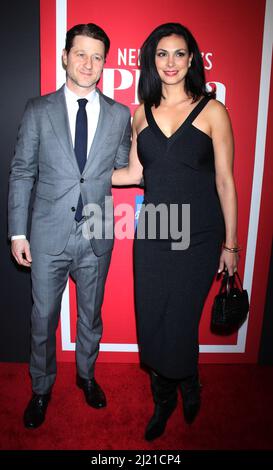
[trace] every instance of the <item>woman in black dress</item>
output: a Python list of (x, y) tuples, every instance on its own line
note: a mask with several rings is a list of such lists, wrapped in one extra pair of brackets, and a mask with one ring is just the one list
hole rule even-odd
[[(145, 438), (150, 441), (164, 433), (167, 421), (177, 404), (177, 388), (182, 392), (184, 417), (187, 423), (192, 423), (200, 409), (200, 386), (198, 374), (198, 328), (203, 306), (215, 275), (227, 269), (231, 276), (237, 268), (238, 260), (237, 229), (237, 198), (233, 175), (233, 139), (231, 125), (225, 106), (214, 99), (214, 95), (206, 90), (203, 63), (197, 43), (188, 29), (177, 23), (167, 23), (156, 28), (145, 41), (141, 49), (141, 71), (139, 85), (139, 94), (143, 104), (136, 110), (133, 122), (133, 136), (129, 164), (127, 168), (114, 171), (112, 181), (114, 185), (139, 184), (143, 176), (145, 189), (143, 205), (140, 214), (134, 242), (135, 293), (138, 337), (141, 362), (151, 370), (151, 382), (155, 409), (146, 429)], [(188, 211), (182, 212), (182, 207), (188, 207)]]

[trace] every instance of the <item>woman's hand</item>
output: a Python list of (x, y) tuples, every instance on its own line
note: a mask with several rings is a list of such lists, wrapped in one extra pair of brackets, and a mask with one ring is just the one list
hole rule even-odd
[(223, 272), (227, 269), (229, 276), (232, 276), (237, 270), (238, 265), (239, 261), (239, 254), (237, 253), (231, 253), (223, 249), (221, 254), (218, 271), (218, 273)]

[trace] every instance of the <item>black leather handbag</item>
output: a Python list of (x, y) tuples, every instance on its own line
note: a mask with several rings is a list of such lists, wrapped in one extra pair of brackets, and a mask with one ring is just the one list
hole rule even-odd
[(215, 297), (212, 309), (211, 322), (211, 330), (216, 333), (228, 334), (235, 331), (243, 324), (247, 317), (249, 310), (249, 299), (247, 290), (243, 289), (242, 283), (238, 273), (236, 272), (231, 276), (226, 272), (222, 280), (219, 292)]

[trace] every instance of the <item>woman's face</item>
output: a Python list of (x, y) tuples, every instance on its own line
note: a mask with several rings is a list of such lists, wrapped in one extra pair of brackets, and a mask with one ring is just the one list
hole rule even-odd
[(192, 53), (190, 56), (187, 44), (183, 36), (173, 35), (162, 38), (159, 42), (156, 49), (155, 62), (156, 68), (163, 83), (167, 85), (174, 85), (180, 82), (184, 81), (186, 75), (192, 59)]

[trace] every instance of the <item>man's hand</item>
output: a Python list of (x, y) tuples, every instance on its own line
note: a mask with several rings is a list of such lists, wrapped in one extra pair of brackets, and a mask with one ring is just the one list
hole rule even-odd
[(31, 255), (29, 242), (25, 239), (15, 239), (17, 240), (12, 240), (11, 245), (11, 251), (18, 264), (26, 267), (30, 267), (31, 265), (32, 259)]

